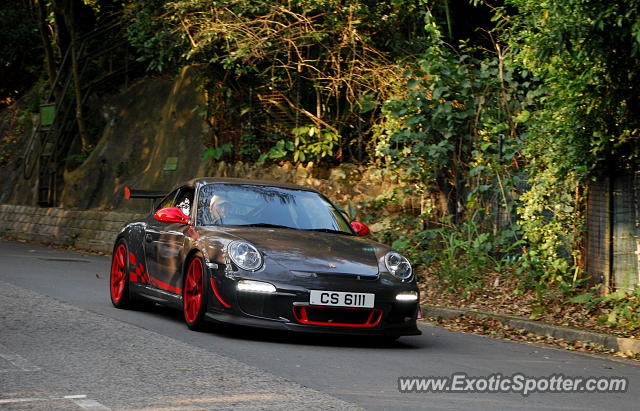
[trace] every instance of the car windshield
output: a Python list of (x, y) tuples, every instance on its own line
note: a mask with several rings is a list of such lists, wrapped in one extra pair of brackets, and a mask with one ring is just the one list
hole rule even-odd
[(277, 227), (292, 229), (331, 232), (353, 235), (353, 231), (347, 221), (332, 204), (316, 192), (260, 185), (215, 183), (203, 186), (200, 190), (198, 201), (197, 225)]

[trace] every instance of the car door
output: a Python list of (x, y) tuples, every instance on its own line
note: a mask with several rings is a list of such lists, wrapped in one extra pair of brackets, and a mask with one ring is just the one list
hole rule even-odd
[[(147, 225), (145, 235), (145, 251), (151, 286), (161, 291), (167, 291), (180, 294), (182, 286), (180, 279), (181, 257), (185, 240), (185, 232), (189, 226), (178, 223), (168, 223), (159, 221), (152, 218)], [(166, 207), (180, 207), (185, 214), (190, 216), (193, 203), (193, 188), (187, 187), (181, 187), (165, 198), (156, 210)]]

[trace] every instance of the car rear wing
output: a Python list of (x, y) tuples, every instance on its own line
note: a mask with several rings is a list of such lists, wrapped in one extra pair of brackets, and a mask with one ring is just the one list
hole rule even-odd
[(145, 190), (133, 189), (125, 185), (124, 190), (124, 196), (127, 201), (134, 198), (145, 198), (153, 200), (163, 198), (169, 193), (165, 192), (161, 192), (157, 191)]

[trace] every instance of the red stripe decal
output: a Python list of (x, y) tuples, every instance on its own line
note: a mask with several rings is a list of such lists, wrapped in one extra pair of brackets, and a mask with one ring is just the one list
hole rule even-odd
[[(159, 288), (178, 294), (182, 294), (182, 289), (173, 286), (165, 283), (154, 278), (149, 275), (144, 268), (143, 264), (136, 265), (136, 270), (129, 273), (130, 281), (135, 282), (140, 282), (144, 284), (150, 284)], [(135, 257), (133, 253), (130, 253), (129, 259), (131, 264), (135, 265)]]
[(130, 281), (135, 282), (140, 282), (144, 284), (148, 284), (149, 282), (148, 275), (143, 265), (144, 264), (139, 264), (138, 266), (137, 264), (135, 271), (131, 271), (129, 274)]
[(216, 285), (214, 278), (210, 278), (210, 280), (211, 286), (215, 296), (222, 305), (226, 308), (230, 308), (232, 306), (226, 302), (221, 296)]
[(158, 287), (159, 288), (179, 294), (182, 294), (182, 289), (170, 285), (162, 282), (150, 276), (149, 277), (149, 282), (150, 284)]
[(140, 264), (137, 268), (136, 272), (138, 276), (140, 282), (147, 284), (149, 283), (148, 273), (147, 273), (142, 264)]

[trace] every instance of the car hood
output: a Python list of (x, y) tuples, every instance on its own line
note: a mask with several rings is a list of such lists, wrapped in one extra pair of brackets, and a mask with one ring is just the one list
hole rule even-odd
[(272, 228), (246, 228), (224, 227), (224, 231), (230, 235), (250, 242), (268, 257), (292, 271), (296, 271), (360, 275), (366, 277), (373, 277), (378, 275), (378, 256), (383, 246), (369, 240), (353, 236), (312, 231)]

